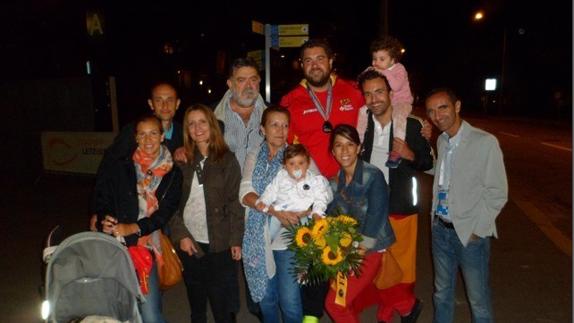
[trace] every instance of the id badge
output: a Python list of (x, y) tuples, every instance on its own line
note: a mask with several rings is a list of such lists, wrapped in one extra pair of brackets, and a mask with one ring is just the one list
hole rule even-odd
[(444, 217), (448, 217), (448, 208), (447, 193), (448, 191), (443, 189), (439, 189), (438, 194), (438, 198), (436, 210), (436, 214)]

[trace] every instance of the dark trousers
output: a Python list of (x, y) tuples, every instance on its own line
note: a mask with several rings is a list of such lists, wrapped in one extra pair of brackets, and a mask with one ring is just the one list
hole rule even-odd
[(329, 282), (325, 282), (317, 285), (307, 285), (301, 286), (301, 296), (304, 316), (314, 316), (320, 318), (323, 316), (325, 299), (329, 288)]
[(204, 257), (198, 258), (194, 256), (190, 256), (178, 249), (178, 254), (184, 267), (183, 276), (187, 291), (188, 299), (191, 311), (191, 323), (207, 323), (207, 299), (209, 301), (215, 322), (220, 323), (225, 323), (232, 322), (232, 314), (234, 305), (231, 300), (235, 297), (234, 294), (238, 294), (238, 283), (234, 283), (233, 279), (237, 280), (238, 276), (237, 267), (237, 262), (232, 259), (230, 249), (216, 253), (209, 252), (209, 245), (200, 243), (199, 245), (205, 253)]

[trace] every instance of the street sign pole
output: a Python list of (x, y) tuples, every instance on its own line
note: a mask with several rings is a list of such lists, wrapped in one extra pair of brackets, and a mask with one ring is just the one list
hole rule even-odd
[(265, 80), (265, 98), (266, 102), (271, 102), (270, 76), (270, 59), (271, 37), (271, 25), (269, 24), (265, 24)]

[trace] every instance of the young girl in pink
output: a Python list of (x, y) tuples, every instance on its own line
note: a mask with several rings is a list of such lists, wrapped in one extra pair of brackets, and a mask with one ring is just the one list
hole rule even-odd
[[(407, 72), (404, 66), (399, 61), (402, 54), (403, 45), (395, 38), (388, 36), (382, 39), (373, 41), (371, 44), (370, 51), (372, 55), (372, 67), (383, 74), (387, 79), (392, 90), (391, 97), (393, 128), (393, 137), (405, 140), (407, 117), (412, 112), (413, 97), (411, 93)], [(391, 151), (385, 166), (392, 168), (397, 168), (401, 160), (400, 156), (397, 152)]]

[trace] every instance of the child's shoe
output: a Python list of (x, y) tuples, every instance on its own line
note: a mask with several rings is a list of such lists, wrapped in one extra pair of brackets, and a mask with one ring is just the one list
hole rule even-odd
[(386, 163), (385, 164), (386, 167), (391, 168), (393, 169), (398, 167), (401, 161), (401, 159), (400, 154), (394, 151), (391, 151), (389, 155), (389, 157)]

